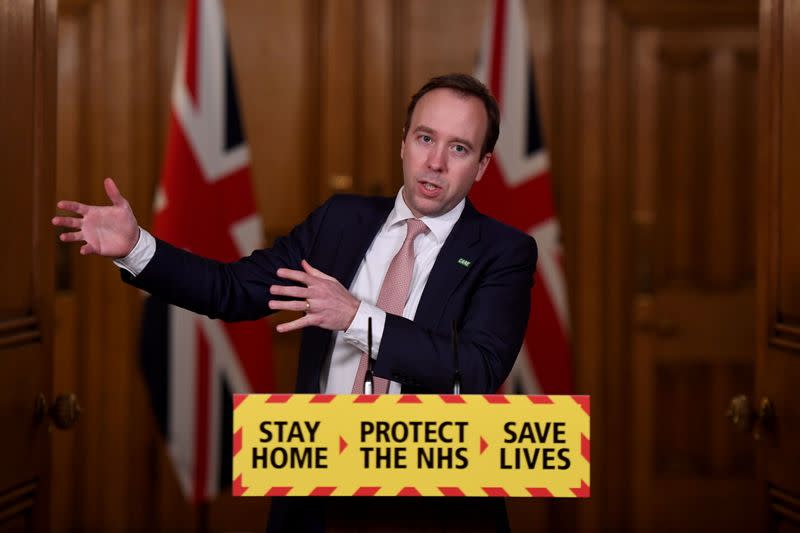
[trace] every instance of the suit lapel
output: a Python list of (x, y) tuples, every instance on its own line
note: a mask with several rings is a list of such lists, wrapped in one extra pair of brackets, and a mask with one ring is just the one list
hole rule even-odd
[(337, 279), (345, 288), (350, 287), (361, 263), (365, 256), (368, 249), (394, 205), (393, 198), (381, 198), (372, 204), (370, 209), (361, 210), (347, 223), (343, 224), (340, 233), (340, 238), (333, 256), (335, 258), (331, 265), (329, 274)]
[[(329, 237), (325, 240), (326, 246), (320, 256), (320, 265), (312, 265), (322, 269), (327, 274), (337, 279), (345, 288), (349, 288), (369, 246), (393, 207), (393, 198), (377, 198), (364, 208), (353, 210), (353, 215), (330, 223), (340, 225), (330, 229)], [(307, 335), (308, 345), (301, 354), (300, 369), (297, 376), (310, 376), (298, 389), (309, 391), (318, 392), (321, 373), (325, 356), (331, 350), (334, 337), (331, 331), (315, 328), (309, 328), (304, 333), (304, 346)], [(303, 370), (305, 364), (309, 370)]]
[(439, 320), (450, 296), (460, 283), (478, 257), (476, 255), (480, 238), (480, 229), (477, 221), (479, 216), (471, 203), (467, 200), (464, 211), (445, 242), (433, 266), (418, 306), (414, 321), (425, 327), (434, 328)]

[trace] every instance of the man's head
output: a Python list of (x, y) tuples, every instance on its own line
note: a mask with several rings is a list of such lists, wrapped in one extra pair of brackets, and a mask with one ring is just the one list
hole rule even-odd
[(415, 216), (436, 216), (446, 213), (458, 204), (468, 193), (475, 181), (480, 180), (490, 160), (499, 132), (499, 110), (496, 102), (484, 85), (470, 76), (462, 74), (452, 74), (432, 79), (413, 96), (407, 111), (401, 153), (404, 175), (404, 199)]

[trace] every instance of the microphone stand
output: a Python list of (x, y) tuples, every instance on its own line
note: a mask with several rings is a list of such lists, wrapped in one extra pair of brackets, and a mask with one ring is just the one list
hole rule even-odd
[(452, 344), (454, 359), (454, 367), (455, 371), (454, 375), (453, 394), (457, 395), (461, 395), (461, 377), (458, 352), (458, 333), (455, 319), (452, 323), (451, 334), (452, 332)]
[(373, 365), (373, 360), (371, 356), (372, 348), (372, 318), (368, 316), (368, 339), (367, 362), (367, 369), (365, 374), (364, 393), (369, 395), (373, 394), (374, 388)]

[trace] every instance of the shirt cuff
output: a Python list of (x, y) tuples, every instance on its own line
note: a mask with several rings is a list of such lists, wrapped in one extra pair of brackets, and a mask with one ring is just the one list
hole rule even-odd
[(148, 232), (142, 228), (140, 228), (139, 238), (135, 246), (127, 256), (113, 261), (115, 265), (126, 270), (134, 277), (143, 271), (154, 255), (156, 248), (156, 242), (154, 237)]
[(386, 312), (375, 306), (362, 301), (350, 326), (344, 333), (344, 340), (363, 352), (367, 352), (368, 346), (368, 319), (372, 317), (372, 346), (371, 357), (376, 360), (385, 326)]

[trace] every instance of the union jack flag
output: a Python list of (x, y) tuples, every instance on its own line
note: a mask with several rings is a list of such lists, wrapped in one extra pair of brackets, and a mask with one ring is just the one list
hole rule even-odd
[(476, 76), (486, 84), (497, 99), (501, 109), (501, 134), (490, 164), (482, 180), (473, 187), (470, 197), (474, 204), (484, 212), (533, 236), (538, 243), (539, 255), (532, 296), (531, 314), (521, 352), (505, 386), (513, 392), (560, 394), (572, 392), (572, 377), (570, 355), (568, 302), (560, 241), (560, 229), (553, 198), (548, 155), (542, 139), (537, 106), (534, 75), (529, 52), (525, 15), (519, 0), (494, 0), (484, 34), (481, 57)]
[[(188, 0), (186, 10), (186, 19), (179, 45), (171, 96), (172, 106), (161, 178), (155, 197), (153, 233), (164, 240), (198, 254), (222, 261), (234, 261), (261, 246), (261, 221), (257, 213), (251, 182), (249, 151), (244, 137), (222, 10), (218, 0)], [(227, 323), (199, 316), (150, 297), (145, 305), (141, 341), (142, 365), (156, 415), (183, 493), (190, 501), (208, 500), (231, 481), (231, 393), (264, 392), (272, 389), (271, 341), (266, 321)]]

